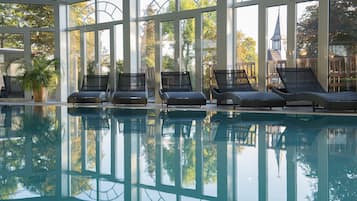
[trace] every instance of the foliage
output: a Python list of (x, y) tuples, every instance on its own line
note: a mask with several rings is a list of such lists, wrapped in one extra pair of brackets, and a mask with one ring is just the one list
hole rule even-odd
[[(357, 19), (356, 4), (354, 0), (330, 0), (330, 25), (329, 38), (330, 44), (337, 45), (351, 45), (348, 53), (352, 54), (356, 53), (357, 49), (356, 40), (357, 42), (357, 32), (355, 28)], [(306, 49), (306, 57), (317, 57), (318, 27), (318, 6), (313, 5), (307, 7), (304, 14), (299, 21), (297, 25), (297, 50)]]
[(256, 41), (251, 37), (246, 36), (243, 32), (238, 31), (236, 34), (237, 38), (237, 62), (240, 63), (252, 62), (256, 63), (257, 61), (256, 45)]
[(56, 65), (58, 64), (58, 60), (56, 59), (47, 59), (47, 57), (42, 55), (33, 58), (33, 61), (32, 68), (30, 67), (21, 66), (24, 71), (24, 75), (21, 79), (22, 84), (25, 89), (29, 89), (38, 90), (42, 87), (47, 87), (53, 86), (55, 82), (56, 84), (58, 73), (56, 69)]

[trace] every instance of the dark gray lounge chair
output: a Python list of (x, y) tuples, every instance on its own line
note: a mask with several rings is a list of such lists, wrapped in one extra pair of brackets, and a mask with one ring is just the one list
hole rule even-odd
[(159, 92), (162, 101), (168, 105), (206, 105), (206, 97), (202, 92), (192, 91), (192, 87), (189, 72), (162, 72), (161, 74), (162, 88)]
[(1, 89), (1, 98), (24, 98), (24, 91), (21, 85), (19, 76), (14, 76), (4, 75), (3, 78), (4, 84), (4, 88)]
[(83, 80), (82, 85), (79, 91), (80, 92), (75, 92), (71, 94), (68, 98), (68, 103), (100, 103), (105, 102), (107, 101), (108, 87), (109, 76), (107, 75), (86, 75)]
[(273, 93), (267, 92), (260, 92), (256, 90), (252, 87), (246, 74), (245, 70), (215, 70), (214, 72), (218, 87), (212, 89), (213, 95), (217, 100), (217, 105), (226, 104), (228, 100), (232, 100), (233, 106), (250, 107), (283, 107), (285, 104), (285, 100), (279, 96)]
[(283, 89), (279, 89), (273, 88), (273, 91), (282, 97), (287, 101), (309, 101), (312, 103), (313, 109), (315, 112), (316, 106), (320, 106), (326, 109), (331, 110), (357, 110), (357, 92), (341, 92), (329, 93), (323, 89), (311, 68), (301, 68), (289, 67), (287, 68), (277, 68), (277, 71), (283, 84), (285, 88)]
[(145, 73), (123, 73), (119, 74), (118, 79), (117, 91), (113, 94), (112, 99), (112, 103), (115, 104), (147, 104), (147, 100), (146, 83)]

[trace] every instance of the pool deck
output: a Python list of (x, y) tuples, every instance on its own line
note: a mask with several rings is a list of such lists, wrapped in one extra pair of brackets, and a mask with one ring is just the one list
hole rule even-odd
[(43, 106), (53, 106), (82, 107), (92, 107), (115, 108), (123, 108), (134, 109), (138, 108), (143, 109), (154, 109), (177, 110), (194, 110), (217, 111), (244, 112), (259, 113), (269, 113), (292, 114), (302, 114), (327, 115), (350, 116), (357, 116), (357, 112), (352, 110), (346, 111), (331, 111), (323, 109), (317, 109), (314, 113), (311, 106), (286, 106), (283, 108), (279, 107), (271, 108), (261, 108), (235, 107), (235, 108), (231, 105), (222, 105), (218, 106), (215, 104), (208, 104), (204, 106), (170, 106), (168, 107), (165, 105), (153, 103), (149, 103), (146, 105), (114, 105), (108, 102), (103, 103), (99, 104), (69, 104), (65, 102), (55, 102), (49, 101), (45, 103), (36, 103), (32, 101), (26, 101), (22, 100), (0, 100), (0, 105), (20, 105)]

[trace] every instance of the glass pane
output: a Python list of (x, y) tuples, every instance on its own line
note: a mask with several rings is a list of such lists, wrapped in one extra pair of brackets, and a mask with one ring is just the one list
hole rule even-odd
[(161, 57), (162, 61), (161, 62), (161, 67), (162, 71), (171, 71), (175, 70), (175, 42), (176, 44), (174, 37), (174, 23), (173, 21), (169, 21), (167, 22), (162, 22), (161, 25)]
[(209, 13), (204, 13), (202, 14), (203, 18), (202, 31), (202, 42), (201, 40), (202, 48), (202, 60), (203, 72), (202, 70), (203, 76), (203, 92), (205, 93), (206, 97), (210, 97), (211, 88), (213, 79), (212, 77), (213, 73), (213, 68), (214, 66), (217, 62), (217, 13), (215, 12), (207, 12)]
[(329, 45), (329, 75), (330, 79), (329, 88), (330, 91), (357, 91), (357, 40), (356, 27), (357, 17), (356, 13), (357, 11), (356, 0), (350, 0), (340, 1), (336, 0), (330, 0), (330, 6)]
[(101, 30), (103, 31), (98, 31), (99, 39), (99, 69), (97, 69), (99, 74), (108, 74), (110, 71), (111, 62), (110, 64), (111, 57), (110, 52), (110, 31), (108, 30)]
[(198, 8), (202, 8), (211, 6), (215, 6), (217, 2), (216, 1), (216, 0), (184, 0), (180, 0), (181, 5), (180, 6), (180, 10), (189, 10)]
[(252, 85), (257, 85), (258, 69), (258, 52), (257, 54), (258, 46), (258, 5), (254, 5), (256, 6), (240, 7), (236, 9), (237, 16), (236, 45), (236, 68), (245, 70)]
[(95, 59), (95, 48), (96, 50), (95, 43), (95, 32), (86, 32), (85, 35), (85, 74), (96, 74), (100, 72), (98, 72), (99, 66), (96, 62)]
[[(45, 55), (49, 58), (54, 58), (55, 46), (55, 41), (54, 36), (55, 36), (54, 32), (32, 32), (31, 35), (31, 49), (32, 55)], [(48, 99), (51, 100), (55, 100), (56, 98), (56, 94), (57, 84), (59, 83), (53, 82), (52, 82), (47, 89), (48, 89)]]
[(69, 34), (69, 47), (70, 51), (69, 58), (69, 85), (69, 94), (75, 91), (78, 91), (78, 89), (81, 85), (80, 80), (81, 71), (80, 62), (81, 64), (80, 50), (81, 46), (80, 45), (80, 31), (71, 31)]
[(148, 93), (149, 99), (154, 99), (155, 93), (155, 22), (152, 20), (149, 21), (141, 22), (139, 26), (140, 28), (140, 46), (141, 70), (139, 70), (147, 73), (147, 83)]
[(70, 27), (82, 25), (94, 24), (96, 19), (95, 18), (95, 1), (93, 0), (89, 0), (91, 1), (88, 1), (77, 3), (70, 5), (69, 10), (69, 25)]
[(280, 80), (276, 70), (277, 67), (282, 67), (286, 66), (286, 53), (287, 45), (286, 41), (287, 29), (287, 6), (283, 5), (284, 6), (279, 6), (271, 7), (267, 9), (267, 17), (268, 15), (267, 24), (267, 39), (269, 40), (268, 44), (267, 53), (267, 84), (268, 88), (273, 86), (280, 87)]
[(33, 27), (37, 28), (44, 27), (54, 27), (54, 9), (52, 5), (36, 4), (24, 4), (4, 3), (0, 3), (0, 9), (1, 15), (0, 26), (28, 27)]
[(98, 0), (97, 3), (98, 23), (110, 22), (113, 21), (122, 20), (123, 16), (122, 9), (123, 5), (122, 4), (122, 0)]
[(1, 33), (0, 36), (0, 87), (4, 86), (2, 75), (7, 75), (14, 76), (21, 75), (22, 73), (19, 68), (24, 62), (24, 42), (23, 35), (21, 34), (5, 33)]
[(311, 2), (297, 3), (297, 15), (296, 38), (296, 55), (297, 67), (310, 67), (316, 71), (317, 67), (318, 45), (318, 10), (319, 6), (318, 1), (309, 1)]
[(193, 19), (183, 19), (185, 20), (180, 20), (180, 35), (181, 35), (180, 39), (180, 43), (181, 47), (180, 46), (181, 66), (180, 71), (186, 71), (190, 72), (191, 79), (191, 83), (194, 90), (197, 82), (198, 80), (199, 82), (200, 75), (196, 75), (196, 71), (195, 46), (195, 20)]
[(166, 13), (175, 11), (175, 0), (140, 0), (140, 15), (143, 16), (150, 16), (158, 14)]

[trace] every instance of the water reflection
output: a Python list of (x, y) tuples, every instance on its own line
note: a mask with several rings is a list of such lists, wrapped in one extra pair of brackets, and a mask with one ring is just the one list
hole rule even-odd
[(0, 199), (3, 200), (20, 198), (24, 198), (28, 196), (35, 197), (50, 197), (56, 195), (56, 189), (58, 185), (60, 175), (58, 173), (60, 158), (59, 152), (60, 138), (60, 129), (57, 118), (53, 114), (52, 108), (48, 108), (44, 111), (37, 107), (31, 107), (15, 106), (11, 107), (7, 106), (2, 106), (1, 110), (2, 114), (3, 125), (0, 136), (0, 181), (1, 185), (0, 190)]
[(308, 115), (266, 114), (213, 112), (197, 111), (167, 111), (136, 109), (75, 108), (57, 107), (39, 108), (19, 106), (2, 106), (0, 116), (0, 200), (42, 197), (51, 200), (67, 199), (94, 200), (261, 200), (357, 200), (357, 167), (356, 154), (357, 132), (356, 117), (339, 117)]

